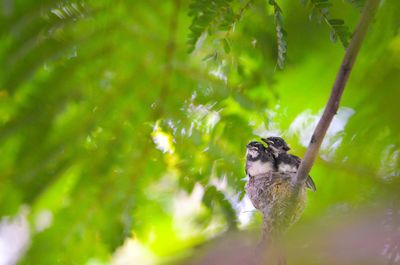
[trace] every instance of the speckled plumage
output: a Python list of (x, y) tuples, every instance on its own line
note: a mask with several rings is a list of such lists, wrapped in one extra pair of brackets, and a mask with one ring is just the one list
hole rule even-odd
[[(294, 155), (286, 153), (279, 153), (275, 158), (277, 168), (279, 172), (286, 173), (296, 173), (301, 163), (301, 159), (298, 157)], [(308, 176), (306, 180), (306, 186), (312, 190), (312, 191), (316, 191), (316, 188), (314, 182), (311, 177), (312, 176)]]
[[(254, 206), (257, 209), (263, 214), (264, 231), (264, 235), (268, 235), (275, 236), (283, 232), (299, 219), (305, 207), (306, 201), (306, 187), (300, 189), (299, 199), (296, 201), (295, 210), (291, 216), (288, 216), (288, 203), (293, 192), (293, 188), (291, 180), (295, 175), (294, 173), (280, 173), (277, 168), (274, 157), (270, 151), (262, 145), (253, 145), (257, 147), (260, 153), (258, 157), (249, 157), (249, 144), (246, 159), (246, 173), (249, 179), (246, 185), (246, 192)], [(252, 170), (252, 166), (256, 165), (256, 162), (258, 167), (265, 165), (264, 172), (258, 168), (258, 170)], [(259, 174), (250, 174), (253, 172), (259, 172)]]
[[(280, 137), (269, 137), (267, 138), (262, 138), (263, 141), (268, 144), (267, 150), (274, 156), (276, 165), (278, 171), (282, 173), (296, 173), (301, 163), (301, 159), (294, 155), (287, 153), (290, 149), (286, 142)], [(309, 175), (306, 180), (306, 186), (315, 192), (316, 191), (316, 187), (314, 182)]]
[(290, 217), (287, 212), (289, 200), (293, 192), (293, 188), (291, 178), (295, 174), (283, 174), (276, 172), (274, 172), (268, 175), (261, 175), (252, 177), (250, 176), (246, 187), (246, 191), (255, 208), (259, 210), (263, 214), (264, 220), (264, 228), (269, 235), (277, 235), (283, 232), (298, 220), (303, 212), (306, 204), (306, 188), (304, 187), (300, 189), (299, 199), (296, 201), (295, 210)]

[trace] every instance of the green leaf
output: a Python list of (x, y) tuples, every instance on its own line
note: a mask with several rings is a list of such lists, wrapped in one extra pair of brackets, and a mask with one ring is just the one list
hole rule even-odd
[(191, 25), (189, 27), (191, 34), (189, 34), (188, 43), (189, 44), (188, 53), (192, 52), (195, 48), (196, 44), (200, 37), (204, 32), (209, 32), (211, 36), (214, 32), (214, 28), (220, 30), (224, 31), (228, 31), (232, 26), (235, 21), (233, 12), (230, 6), (230, 2), (233, 0), (224, 0), (212, 1), (210, 2), (206, 0), (194, 0), (189, 6), (189, 16), (193, 17)]
[(341, 19), (330, 19), (328, 20), (331, 25), (344, 25), (344, 21)]
[(310, 19), (318, 18), (323, 21), (329, 26), (330, 30), (330, 38), (332, 42), (336, 42), (338, 38), (344, 47), (348, 46), (351, 35), (349, 28), (346, 25), (343, 19), (330, 19), (330, 7), (333, 5), (327, 0), (310, 0), (311, 10), (310, 15)]
[(224, 51), (228, 54), (229, 54), (231, 49), (230, 46), (230, 45), (227, 39), (225, 38), (222, 40), (223, 42)]
[(355, 8), (361, 12), (365, 4), (365, 0), (346, 0), (346, 2), (347, 2), (354, 6)]
[(206, 61), (210, 60), (215, 57), (215, 53), (211, 53), (207, 55), (202, 59), (202, 61)]
[(279, 6), (274, 0), (270, 0), (269, 2), (274, 8), (274, 20), (276, 31), (277, 41), (278, 53), (277, 64), (279, 68), (279, 69), (283, 69), (285, 65), (286, 56), (287, 48), (287, 34), (285, 30), (284, 29), (282, 10)]

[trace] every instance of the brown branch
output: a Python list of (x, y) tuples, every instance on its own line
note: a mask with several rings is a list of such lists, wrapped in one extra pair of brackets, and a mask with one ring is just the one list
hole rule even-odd
[(338, 109), (341, 97), (349, 76), (370, 23), (372, 20), (379, 4), (380, 0), (368, 0), (366, 3), (361, 16), (359, 24), (358, 24), (353, 37), (347, 49), (332, 89), (331, 94), (322, 116), (313, 134), (305, 156), (297, 172), (295, 180), (295, 185), (298, 190), (303, 185), (313, 165), (327, 130), (332, 120)]
[[(332, 120), (338, 109), (340, 100), (344, 89), (351, 71), (364, 38), (380, 1), (381, 0), (367, 0), (367, 1), (361, 16), (360, 21), (356, 28), (355, 33), (346, 51), (341, 65), (331, 92), (331, 94), (326, 106), (323, 114), (311, 138), (311, 140), (305, 156), (301, 163), (299, 168), (294, 178), (294, 189), (290, 199), (289, 197), (289, 206), (286, 213), (286, 216), (292, 216), (295, 214), (296, 208), (299, 202), (301, 189), (304, 185), (308, 175), (314, 163), (327, 130)], [(281, 259), (278, 264), (286, 264), (285, 259)]]
[[(338, 109), (340, 100), (344, 89), (358, 53), (370, 24), (380, 1), (381, 0), (367, 0), (367, 1), (361, 16), (360, 21), (356, 28), (355, 33), (346, 51), (341, 65), (334, 84), (328, 101), (323, 114), (313, 134), (305, 156), (297, 172), (293, 177), (294, 190), (288, 201), (288, 207), (285, 215), (288, 220), (294, 215), (299, 202), (301, 190), (314, 163), (317, 156), (318, 152), (327, 130), (332, 120)], [(267, 226), (267, 222), (263, 221), (263, 237), (260, 246), (261, 250), (269, 249), (273, 246), (279, 246), (279, 239), (280, 233), (276, 237), (271, 232), (271, 228)], [(286, 265), (286, 260), (283, 254), (278, 260), (278, 265)], [(269, 213), (263, 213), (264, 219)], [(286, 228), (289, 224), (284, 225)], [(267, 250), (265, 253), (271, 252)]]

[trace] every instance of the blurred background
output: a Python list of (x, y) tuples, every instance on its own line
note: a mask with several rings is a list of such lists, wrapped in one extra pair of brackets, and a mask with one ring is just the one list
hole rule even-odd
[[(303, 156), (312, 133), (325, 105), (345, 50), (340, 41), (331, 42), (329, 25), (311, 17), (310, 8), (299, 1), (279, 1), (287, 35), (282, 43), (274, 18), (274, 7), (266, 1), (196, 1), (212, 7), (214, 2), (230, 5), (234, 19), (224, 30), (204, 33), (194, 42), (190, 1), (134, 1), (0, 0), (0, 264), (89, 264), (246, 264), (252, 246), (259, 238), (261, 220), (244, 193), (245, 178), (244, 161), (246, 143), (261, 137), (277, 135), (285, 138), (296, 155)], [(344, 93), (340, 108), (325, 138), (318, 158), (311, 172), (317, 187), (317, 193), (309, 192), (307, 208), (300, 221), (288, 232), (286, 245), (290, 264), (400, 264), (400, 169), (399, 165), (400, 123), (399, 103), (400, 91), (400, 1), (383, 0), (361, 50)], [(343, 19), (352, 32), (360, 16), (359, 1), (331, 0), (330, 16)]]

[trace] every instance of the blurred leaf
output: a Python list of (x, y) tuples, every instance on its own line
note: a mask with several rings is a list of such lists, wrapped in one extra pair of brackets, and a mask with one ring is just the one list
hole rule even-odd
[[(0, 5), (0, 151), (0, 201), (1, 229), (8, 227), (12, 220), (26, 221), (29, 231), (14, 238), (29, 238), (29, 243), (21, 253), (20, 264), (118, 264), (117, 259), (136, 264), (145, 256), (154, 263), (174, 262), (192, 256), (194, 246), (206, 245), (231, 228), (259, 231), (259, 216), (244, 197), (245, 176), (244, 167), (245, 146), (249, 141), (272, 135), (282, 135), (288, 142), (294, 154), (302, 156), (312, 130), (325, 103), (343, 54), (342, 47), (330, 43), (324, 28), (308, 21), (309, 15), (328, 24), (332, 39), (344, 43), (350, 39), (350, 30), (358, 21), (358, 11), (346, 1), (303, 1), (310, 9), (300, 8), (299, 1), (219, 1), (195, 0), (189, 3), (182, 1), (44, 1), (3, 1)], [(400, 1), (383, 1), (354, 67), (332, 130), (311, 173), (319, 191), (308, 195), (308, 206), (297, 227), (311, 227), (327, 217), (375, 207), (381, 209), (398, 200), (400, 128), (398, 117), (400, 43), (398, 15), (400, 11)], [(189, 45), (195, 52), (187, 54), (188, 27), (190, 32)], [(10, 250), (18, 244), (5, 244), (6, 252)], [(300, 246), (307, 243), (307, 236), (302, 235)], [(21, 209), (27, 209), (25, 218), (20, 216)], [(293, 264), (301, 264), (302, 260), (290, 259)], [(277, 67), (285, 67), (284, 71), (275, 71)], [(362, 1), (349, 1), (356, 5)], [(319, 264), (330, 263), (322, 259)]]

